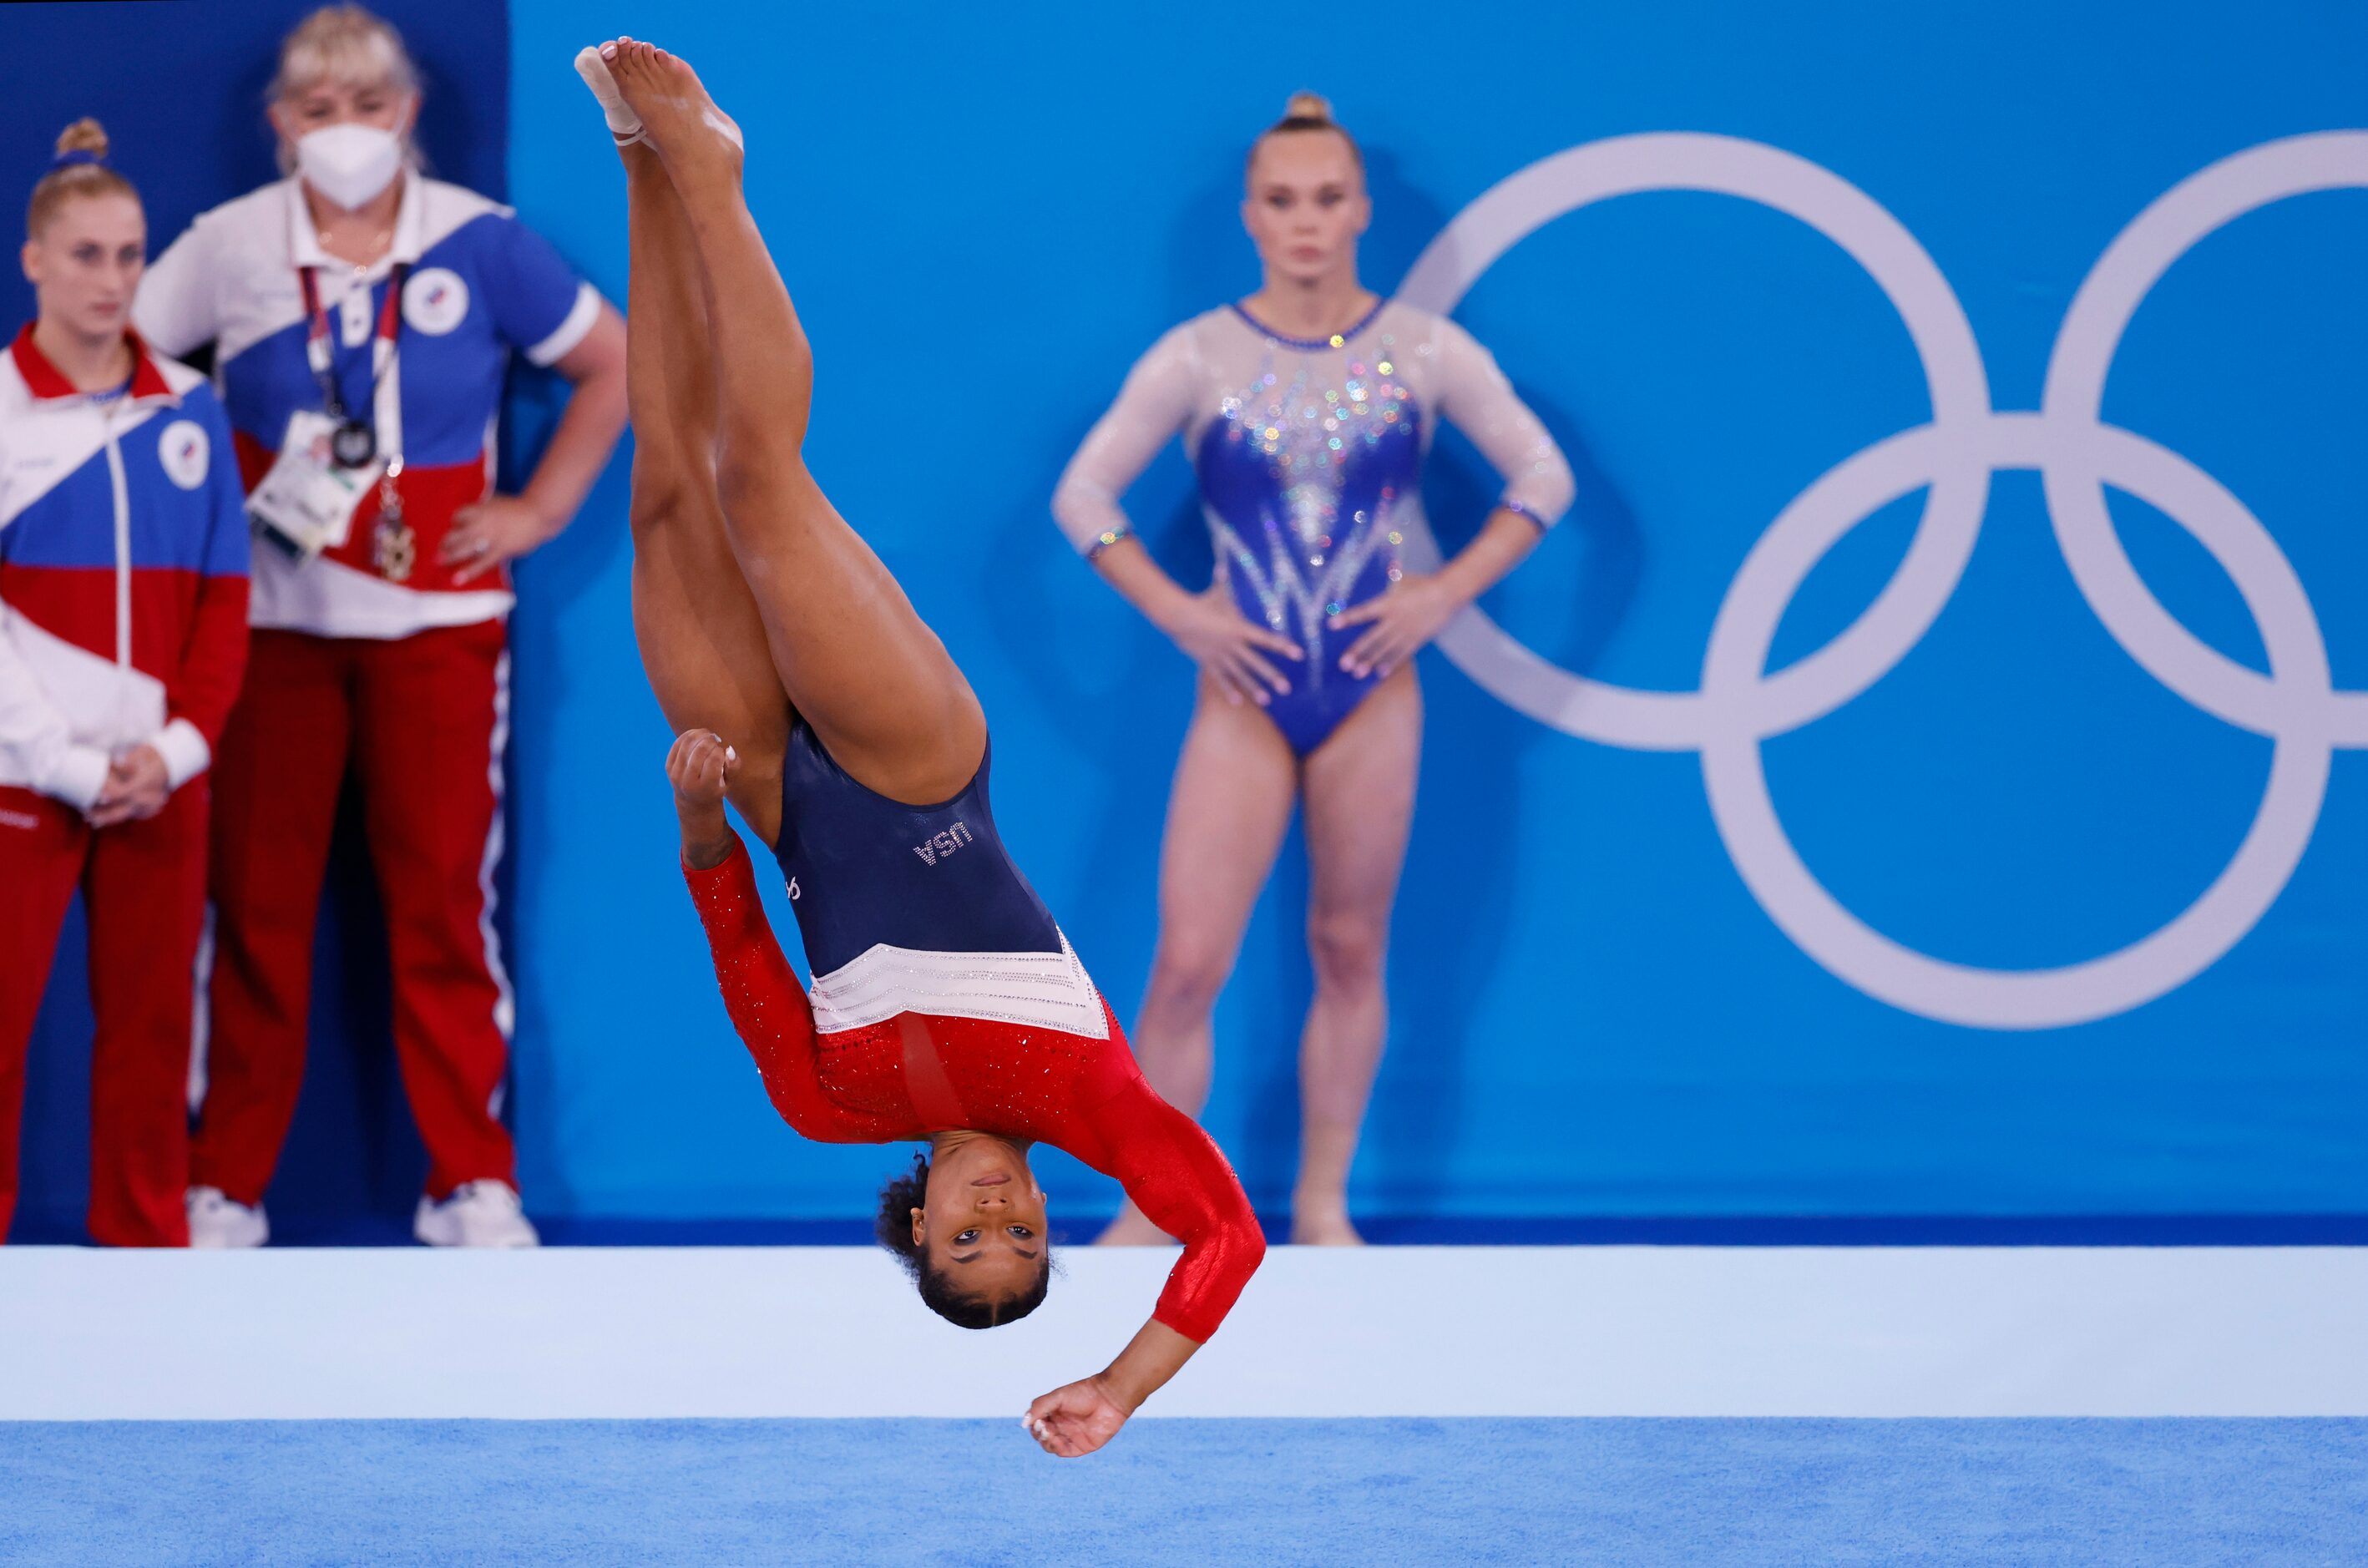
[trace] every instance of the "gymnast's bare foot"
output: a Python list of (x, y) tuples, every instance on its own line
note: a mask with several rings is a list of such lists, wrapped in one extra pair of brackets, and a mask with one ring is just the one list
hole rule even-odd
[(1357, 1246), (1364, 1244), (1363, 1239), (1351, 1223), (1344, 1207), (1302, 1205), (1295, 1202), (1290, 1241), (1293, 1245)]
[[(623, 102), (601, 49), (588, 46), (579, 51), (573, 64), (601, 108), (610, 131), (620, 149), (643, 142), (643, 125), (638, 116)], [(629, 41), (620, 38), (618, 44)]]
[(1119, 1215), (1096, 1239), (1097, 1245), (1173, 1245), (1173, 1239), (1148, 1220), (1131, 1200), (1124, 1204)]
[(642, 121), (641, 134), (656, 151), (680, 189), (720, 181), (736, 186), (744, 161), (738, 126), (717, 108), (689, 63), (642, 40), (620, 39), (600, 47), (600, 54), (626, 106)]

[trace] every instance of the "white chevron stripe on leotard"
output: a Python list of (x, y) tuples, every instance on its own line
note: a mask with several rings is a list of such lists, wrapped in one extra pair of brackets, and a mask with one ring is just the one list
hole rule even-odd
[(878, 944), (814, 983), (811, 994), (816, 1029), (826, 1034), (878, 1023), (905, 1012), (1030, 1025), (1096, 1039), (1108, 1038), (1108, 1021), (1099, 994), (1064, 937), (1060, 952), (939, 952)]

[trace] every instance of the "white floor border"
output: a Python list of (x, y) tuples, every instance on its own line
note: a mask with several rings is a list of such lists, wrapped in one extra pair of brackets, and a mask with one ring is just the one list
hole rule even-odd
[[(1276, 1249), (1226, 1327), (1146, 1415), (1721, 1415), (1865, 1416), (2368, 1415), (2368, 1248), (1737, 1248), (1589, 1246), (1544, 1248)], [(1071, 1249), (1046, 1306), (1025, 1324), (970, 1334), (932, 1318), (883, 1255), (859, 1248), (561, 1249), (510, 1255), (375, 1250), (187, 1254), (0, 1248), (0, 1420), (370, 1417), (1016, 1416), (1032, 1395), (1102, 1366), (1144, 1316), (1173, 1254)]]

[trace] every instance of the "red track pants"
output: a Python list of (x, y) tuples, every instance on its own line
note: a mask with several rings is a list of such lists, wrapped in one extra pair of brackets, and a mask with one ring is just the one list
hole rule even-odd
[(176, 792), (157, 817), (96, 831), (72, 807), (22, 790), (0, 788), (0, 1236), (13, 1217), (18, 1180), (19, 1137), (28, 1047), (67, 908), (78, 884), (85, 893), (89, 932), (88, 972), (96, 1023), (91, 1071), (91, 1172), (88, 1227), (95, 1241), (110, 1245), (180, 1246), (188, 1240), (183, 1198), (188, 1170), (188, 1090), (192, 1011), (192, 970), (203, 921), (208, 781), (202, 776)]
[(497, 1116), (513, 1004), (493, 927), (493, 878), (501, 847), (501, 760), (507, 722), (506, 628), (498, 620), (380, 642), (257, 630), (245, 682), (216, 762), (211, 892), (215, 913), (206, 1095), (192, 1152), (191, 1178), (245, 1204), (258, 1203), (272, 1174), (297, 1101), (304, 1063), (313, 938), (340, 789), (349, 767), (359, 788), (389, 937), (395, 1046), (408, 1098), (430, 1158), (427, 1194), (439, 1199), (462, 1182), (490, 1177), (515, 1184), (513, 1144)]

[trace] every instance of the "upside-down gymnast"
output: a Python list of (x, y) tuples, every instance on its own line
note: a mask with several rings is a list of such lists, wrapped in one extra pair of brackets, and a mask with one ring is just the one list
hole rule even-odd
[[(1028, 1165), (1031, 1143), (1048, 1142), (1120, 1180), (1135, 1206), (1186, 1245), (1150, 1320), (1104, 1371), (1035, 1400), (1026, 1424), (1046, 1450), (1069, 1457), (1097, 1449), (1215, 1331), (1265, 1252), (1256, 1219), (1224, 1156), (1192, 1119), (1158, 1097), (1138, 1071), (1117, 1022), (998, 838), (989, 807), (987, 725), (965, 678), (876, 556), (828, 503), (801, 457), (814, 387), (810, 347), (743, 194), (741, 137), (684, 61), (623, 38), (579, 55), (576, 64), (601, 101), (627, 170), (630, 211), (629, 398), (637, 441), (632, 503), (635, 633), (653, 687), (678, 737), (666, 763), (681, 823), (683, 869), (707, 935), (729, 1012), (780, 1113), (803, 1136), (834, 1143), (928, 1140), (930, 1151), (884, 1190), (877, 1233), (914, 1275), (925, 1302), (953, 1323), (978, 1329), (1018, 1319), (1042, 1301), (1050, 1275), (1044, 1198)], [(723, 813), (727, 801), (780, 859), (814, 976), (811, 998), (800, 986), (761, 911), (752, 863)]]

